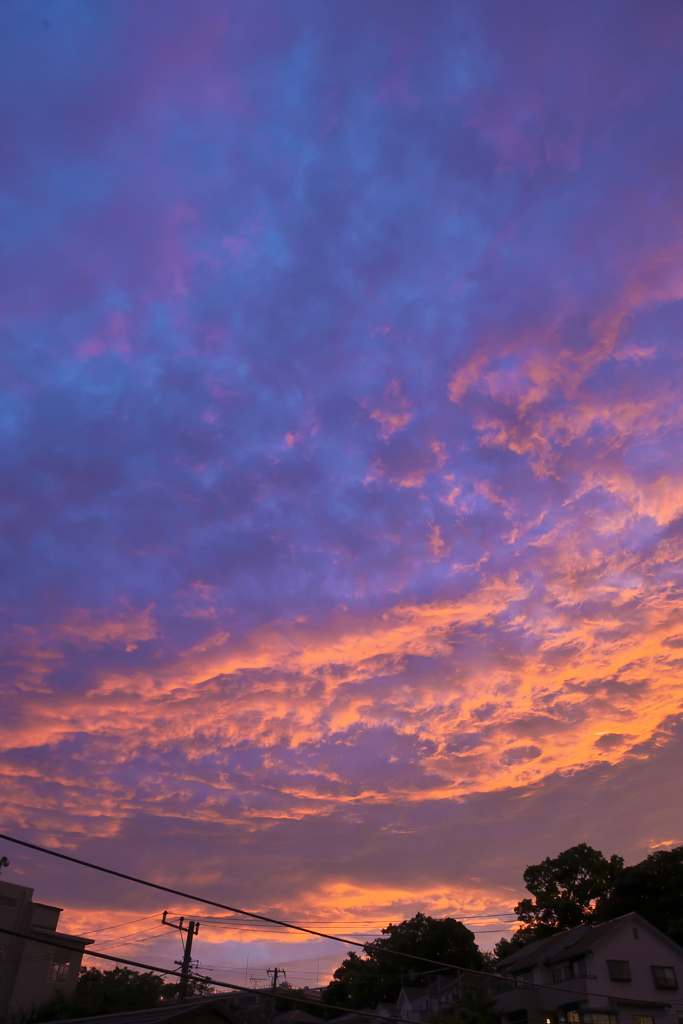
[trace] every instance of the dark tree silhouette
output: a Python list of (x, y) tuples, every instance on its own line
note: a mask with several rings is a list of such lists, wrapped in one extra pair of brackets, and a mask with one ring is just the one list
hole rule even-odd
[(431, 970), (429, 964), (392, 955), (391, 951), (403, 952), (440, 963), (481, 970), (486, 967), (486, 961), (476, 944), (474, 934), (460, 922), (451, 918), (435, 919), (419, 913), (412, 918), (396, 925), (391, 924), (381, 932), (383, 936), (366, 945), (364, 958), (352, 951), (335, 972), (325, 994), (325, 1000), (357, 1009), (376, 1006), (379, 1001), (394, 1002), (398, 997), (403, 981), (418, 988), (433, 979), (433, 975), (424, 976), (419, 973)]
[(643, 861), (625, 868), (618, 874), (611, 892), (600, 901), (597, 912), (598, 919), (603, 921), (635, 911), (678, 943), (683, 945), (683, 845), (667, 850), (660, 850), (651, 854)]
[(503, 958), (522, 945), (555, 932), (595, 920), (598, 906), (611, 895), (617, 877), (623, 868), (623, 858), (615, 854), (608, 859), (599, 851), (582, 842), (562, 852), (553, 858), (548, 857), (538, 864), (527, 866), (523, 875), (526, 887), (535, 899), (523, 899), (514, 909), (523, 926), (509, 939), (502, 939), (495, 947), (496, 956)]
[[(31, 1021), (36, 1022), (84, 1017), (124, 1011), (148, 1009), (160, 1005), (162, 998), (173, 998), (177, 991), (177, 983), (165, 983), (163, 978), (151, 972), (139, 973), (127, 967), (117, 967), (109, 971), (102, 971), (97, 968), (81, 968), (75, 992), (67, 997), (60, 993), (37, 1009), (31, 1017)], [(209, 986), (202, 982), (190, 981), (189, 992), (198, 994), (209, 991)]]
[(466, 988), (461, 999), (454, 1007), (436, 1014), (433, 1020), (433, 1024), (500, 1024), (501, 1015), (497, 1008), (495, 999), (486, 990), (477, 988)]

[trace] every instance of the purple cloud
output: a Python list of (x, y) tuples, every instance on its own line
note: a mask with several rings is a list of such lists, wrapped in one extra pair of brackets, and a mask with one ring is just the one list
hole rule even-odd
[[(192, 861), (192, 884), (260, 909), (376, 925), (415, 911), (496, 914), (518, 901), (523, 865), (583, 840), (632, 857), (681, 832), (658, 788), (679, 745), (683, 492), (680, 403), (682, 299), (679, 153), (681, 5), (672, 2), (575, 5), (460, 3), (379, 2), (361, 12), (346, 5), (198, 3), (190, 20), (184, 4), (169, 0), (161, 21), (149, 5), (74, 3), (56, 10), (48, 3), (2, 9), (2, 304), (2, 609), (5, 729), (0, 756), (8, 829), (176, 884)], [(110, 919), (128, 891), (42, 865), (46, 898), (71, 906), (81, 928)], [(246, 938), (217, 937), (231, 957)], [(19, 857), (17, 870), (29, 877), (37, 861)]]

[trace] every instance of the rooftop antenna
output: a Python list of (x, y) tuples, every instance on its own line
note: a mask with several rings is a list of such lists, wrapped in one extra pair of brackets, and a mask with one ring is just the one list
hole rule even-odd
[(2, 868), (3, 867), (8, 867), (10, 864), (10, 862), (6, 856), (2, 856), (1, 858), (0, 856), (0, 873)]

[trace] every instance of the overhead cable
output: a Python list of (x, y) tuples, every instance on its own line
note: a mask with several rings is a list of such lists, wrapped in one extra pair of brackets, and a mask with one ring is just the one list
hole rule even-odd
[[(248, 993), (252, 995), (256, 992), (261, 996), (278, 999), (285, 999), (293, 1002), (320, 1008), (335, 1010), (348, 1014), (349, 1008), (326, 1003), (296, 995), (291, 995), (279, 989), (266, 988), (257, 990), (231, 983), (217, 981), (208, 976), (204, 977), (193, 975), (190, 980), (203, 982), (219, 987)], [(94, 951), (84, 951), (86, 955), (116, 963), (170, 976), (181, 977), (181, 970), (170, 969)], [(0, 927), (0, 933), (74, 952), (74, 947), (45, 938)], [(386, 1021), (386, 1016), (371, 1011), (355, 1010), (351, 1012), (359, 1016)], [(411, 1024), (413, 1023), (403, 1018), (392, 1018), (392, 1024)]]
[(100, 865), (95, 864), (54, 850), (0, 833), (0, 838), (5, 840), (48, 855), (99, 871), (161, 891), (176, 895), (194, 902), (199, 902), (258, 920), (324, 938), (364, 948), (365, 944), (363, 943), (318, 931), (270, 917), (231, 906), (203, 897), (198, 896), (170, 887), (156, 883)]
[[(117, 877), (154, 889), (172, 894), (194, 902), (201, 903), (275, 925), (360, 948), (364, 950), (368, 944), (351, 939), (307, 928), (306, 927), (227, 905), (219, 902), (156, 883), (100, 865), (4, 834), (0, 833), (0, 838), (24, 847)], [(447, 969), (465, 970), (465, 968), (409, 953), (386, 948), (386, 953), (430, 964)], [(485, 972), (467, 968), (470, 973), (487, 974)]]
[[(317, 1000), (308, 1000), (297, 995), (289, 995), (278, 989), (275, 993), (271, 987), (257, 990), (231, 983), (217, 981), (207, 976), (192, 975), (192, 980), (205, 982), (217, 986), (245, 992), (252, 994), (256, 991), (261, 995), (273, 998), (283, 998), (291, 1001), (344, 1012), (352, 1012), (357, 1015), (387, 1021), (384, 1015), (362, 1010), (352, 1010), (332, 1004), (323, 1003)], [(181, 970), (172, 970), (108, 954), (84, 950), (84, 955), (119, 963), (163, 974), (181, 977)], [(543, 989), (558, 992), (568, 992), (575, 996), (584, 995), (594, 998), (613, 998), (609, 993), (586, 991), (585, 993), (556, 985), (524, 982), (520, 984), (520, 988), (535, 990)], [(0, 926), (0, 933), (74, 952), (74, 946), (58, 942), (51, 938), (19, 932)], [(456, 969), (464, 973), (483, 976), (489, 979), (510, 980), (516, 988), (516, 980), (482, 971), (461, 967)], [(392, 1018), (392, 1024), (413, 1024), (413, 1022), (400, 1018)], [(672, 1006), (682, 1000), (673, 1000), (665, 1005)], [(659, 1016), (680, 1016), (680, 1012), (673, 1014), (660, 1014)]]

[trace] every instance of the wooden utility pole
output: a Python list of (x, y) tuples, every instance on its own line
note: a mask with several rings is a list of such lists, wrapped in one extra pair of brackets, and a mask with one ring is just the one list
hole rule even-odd
[[(181, 933), (181, 941), (183, 941), (184, 953), (182, 961), (173, 961), (181, 967), (181, 973), (178, 991), (178, 1001), (186, 1001), (192, 965), (191, 953), (193, 937), (198, 933), (200, 922), (189, 920), (187, 926), (184, 925), (184, 917), (179, 917), (179, 923), (175, 924), (167, 920), (168, 911), (163, 911), (162, 924), (175, 928)], [(187, 935), (183, 940), (183, 933)]]

